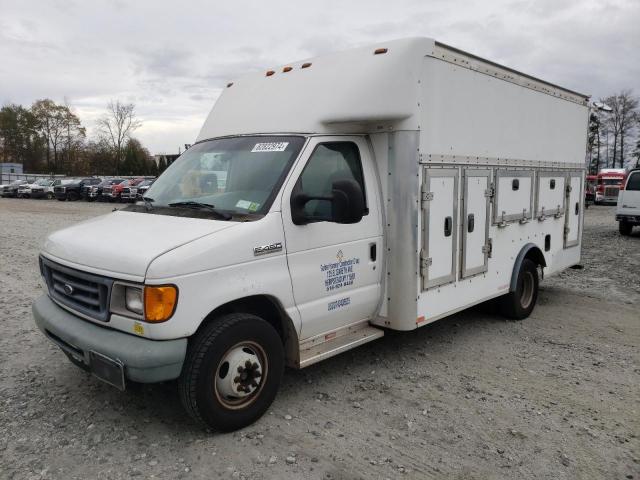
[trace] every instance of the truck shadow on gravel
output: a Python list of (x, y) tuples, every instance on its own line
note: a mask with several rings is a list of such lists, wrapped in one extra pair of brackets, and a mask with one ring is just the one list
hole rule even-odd
[[(392, 377), (402, 370), (407, 358), (419, 359), (428, 353), (429, 358), (423, 362), (438, 362), (441, 355), (455, 349), (458, 340), (474, 336), (489, 325), (503, 325), (508, 322), (501, 317), (492, 313), (493, 307), (489, 305), (480, 305), (409, 332), (387, 330), (383, 338), (301, 370), (286, 368), (280, 391), (271, 409), (277, 411), (285, 404), (302, 402), (316, 396), (319, 388), (332, 390), (331, 386), (345, 382), (345, 370), (351, 376), (367, 376), (373, 368), (386, 370), (383, 374)], [(142, 425), (165, 430), (173, 434), (203, 434), (203, 429), (184, 412), (181, 405), (176, 382), (167, 382), (156, 384), (129, 384), (125, 392), (120, 392), (68, 364), (66, 378), (77, 377), (73, 402), (79, 405), (97, 403), (104, 405), (94, 413), (96, 422), (111, 422), (115, 420), (124, 427), (136, 430)], [(253, 427), (246, 428), (258, 428), (268, 414)], [(338, 395), (334, 390), (330, 396)]]

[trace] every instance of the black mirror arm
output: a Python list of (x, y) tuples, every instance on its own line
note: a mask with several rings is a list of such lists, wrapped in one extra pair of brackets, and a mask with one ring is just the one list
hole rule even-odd
[(333, 196), (313, 196), (302, 193), (294, 196), (292, 199), (292, 215), (293, 223), (297, 225), (302, 225), (319, 221), (331, 221), (331, 218), (317, 217), (308, 216), (304, 214), (304, 208), (309, 201), (313, 200), (328, 201), (332, 202), (334, 198)]

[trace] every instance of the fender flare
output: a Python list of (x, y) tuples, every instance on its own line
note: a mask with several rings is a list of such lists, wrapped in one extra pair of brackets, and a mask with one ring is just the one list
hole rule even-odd
[[(546, 261), (544, 255), (538, 246), (533, 243), (527, 243), (520, 251), (516, 259), (513, 267), (509, 290), (511, 292), (516, 291), (518, 274), (525, 258), (529, 256), (541, 266), (546, 268)], [(542, 270), (542, 276), (544, 279), (544, 270)]]

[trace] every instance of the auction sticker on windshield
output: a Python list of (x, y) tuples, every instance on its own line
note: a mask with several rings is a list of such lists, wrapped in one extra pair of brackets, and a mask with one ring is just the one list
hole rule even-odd
[(252, 153), (261, 152), (280, 152), (285, 151), (286, 147), (288, 146), (289, 142), (269, 142), (265, 143), (257, 143), (251, 151)]

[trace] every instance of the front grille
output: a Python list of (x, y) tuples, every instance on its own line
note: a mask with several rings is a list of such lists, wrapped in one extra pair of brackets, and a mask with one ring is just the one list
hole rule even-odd
[(69, 308), (92, 318), (102, 321), (108, 321), (108, 309), (110, 292), (113, 280), (108, 278), (80, 271), (63, 266), (41, 257), (42, 271), (51, 297)]
[(619, 193), (619, 188), (617, 187), (606, 187), (605, 190), (605, 194), (604, 192), (605, 197), (618, 197)]

